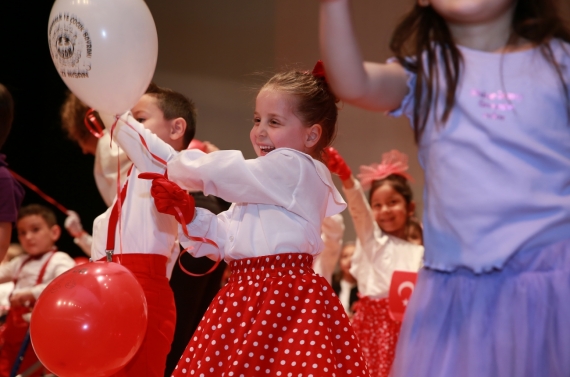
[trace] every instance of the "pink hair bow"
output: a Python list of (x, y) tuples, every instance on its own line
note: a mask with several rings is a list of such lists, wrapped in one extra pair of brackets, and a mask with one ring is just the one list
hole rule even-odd
[(383, 179), (393, 174), (402, 176), (408, 180), (413, 181), (412, 176), (405, 172), (409, 169), (408, 162), (408, 156), (405, 154), (395, 149), (382, 154), (382, 160), (380, 164), (375, 163), (367, 166), (365, 165), (360, 166), (360, 174), (359, 172), (358, 177), (364, 190), (368, 190), (374, 181)]

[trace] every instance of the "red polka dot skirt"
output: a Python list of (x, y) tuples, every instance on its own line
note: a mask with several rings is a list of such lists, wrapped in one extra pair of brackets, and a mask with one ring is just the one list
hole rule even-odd
[(307, 254), (281, 254), (277, 255), (237, 260), (229, 263), (232, 271), (228, 284), (222, 288), (208, 309), (173, 373), (174, 377), (190, 376), (201, 377), (209, 376), (234, 377), (268, 376), (323, 377), (369, 377), (368, 370), (354, 332), (340, 302), (325, 279), (315, 274), (312, 268), (312, 256)]
[(394, 360), (396, 346), (400, 330), (401, 323), (392, 320), (389, 314), (388, 303), (388, 299), (372, 299), (368, 297), (361, 297), (355, 304), (354, 308), (355, 312), (352, 323), (353, 328), (358, 338), (370, 372), (370, 377), (388, 377)]

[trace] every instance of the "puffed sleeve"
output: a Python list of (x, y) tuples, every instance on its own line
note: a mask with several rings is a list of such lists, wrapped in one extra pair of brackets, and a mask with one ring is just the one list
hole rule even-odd
[(114, 140), (124, 151), (140, 172), (150, 172), (163, 173), (165, 170), (165, 164), (159, 161), (159, 159), (166, 162), (173, 158), (177, 153), (173, 148), (141, 124), (135, 120), (129, 111), (121, 116), (115, 128), (113, 135)]
[[(406, 73), (407, 77), (407, 82), (408, 92), (401, 103), (399, 107), (388, 112), (387, 111), (387, 115), (395, 117), (398, 117), (402, 115), (406, 115), (411, 121), (413, 117), (414, 97), (417, 75), (404, 65), (403, 67)], [(397, 58), (390, 58), (386, 63), (398, 63), (399, 65)]]
[(229, 220), (228, 214), (233, 208), (233, 204), (230, 209), (217, 215), (203, 208), (196, 208), (196, 215), (194, 219), (190, 224), (186, 225), (188, 234), (193, 237), (201, 237), (210, 239), (217, 243), (218, 248), (203, 242), (189, 240), (186, 236), (182, 229), (182, 225), (179, 226), (179, 238), (181, 245), (185, 248), (190, 248), (187, 252), (196, 257), (201, 257), (206, 256), (214, 260), (225, 258), (224, 248)]

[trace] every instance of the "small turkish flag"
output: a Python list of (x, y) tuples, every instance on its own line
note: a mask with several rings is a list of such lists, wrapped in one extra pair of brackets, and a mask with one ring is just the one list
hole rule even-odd
[(388, 300), (390, 317), (395, 321), (402, 322), (406, 308), (415, 286), (418, 274), (414, 272), (394, 271), (392, 276)]

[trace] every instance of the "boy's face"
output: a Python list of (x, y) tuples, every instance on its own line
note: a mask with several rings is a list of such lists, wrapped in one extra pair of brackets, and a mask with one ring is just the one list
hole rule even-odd
[(39, 215), (29, 215), (18, 220), (17, 225), (18, 239), (23, 249), (30, 255), (40, 255), (51, 250), (59, 237), (61, 231), (58, 225), (50, 227), (44, 219), (44, 218)]
[(143, 124), (145, 128), (157, 135), (163, 141), (174, 147), (172, 138), (171, 137), (172, 122), (164, 118), (164, 114), (158, 106), (157, 100), (153, 95), (145, 94), (131, 110), (134, 118), (139, 122)]

